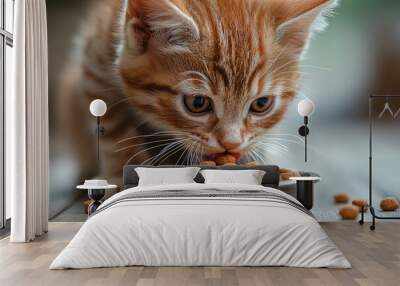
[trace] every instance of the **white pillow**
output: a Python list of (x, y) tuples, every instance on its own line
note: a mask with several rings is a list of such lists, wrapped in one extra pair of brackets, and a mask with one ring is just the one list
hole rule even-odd
[(229, 183), (238, 184), (257, 185), (261, 185), (264, 176), (266, 172), (261, 170), (217, 170), (212, 169), (208, 170), (203, 170), (200, 172), (204, 178), (206, 184), (217, 183)]
[(139, 167), (134, 169), (138, 175), (139, 179), (138, 186), (161, 185), (172, 184), (176, 184), (195, 183), (194, 179), (199, 172), (200, 168), (196, 167), (178, 168), (151, 168)]

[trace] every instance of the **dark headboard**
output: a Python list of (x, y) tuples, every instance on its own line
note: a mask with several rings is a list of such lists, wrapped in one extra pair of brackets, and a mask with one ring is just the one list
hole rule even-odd
[[(262, 183), (264, 186), (276, 188), (279, 186), (279, 180), (280, 176), (279, 171), (279, 167), (272, 165), (261, 165), (259, 166), (253, 166), (249, 167), (245, 166), (196, 166), (202, 169), (208, 169), (231, 170), (262, 170), (267, 171), (263, 179)], [(183, 166), (148, 166), (130, 165), (126, 165), (123, 170), (123, 189), (135, 187), (138, 185), (139, 178), (134, 168), (140, 167), (153, 168), (180, 168)], [(200, 183), (204, 183), (204, 179), (199, 172), (195, 180), (196, 182)]]

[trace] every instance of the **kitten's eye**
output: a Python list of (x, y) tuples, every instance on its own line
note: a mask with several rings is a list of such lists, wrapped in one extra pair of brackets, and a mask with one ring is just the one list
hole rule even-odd
[(202, 95), (185, 95), (183, 99), (184, 100), (184, 104), (187, 110), (195, 114), (201, 114), (209, 112), (212, 110), (211, 100), (207, 97)]
[(261, 97), (256, 100), (251, 104), (250, 111), (254, 113), (260, 114), (264, 114), (268, 112), (272, 109), (274, 102), (274, 98), (272, 97)]

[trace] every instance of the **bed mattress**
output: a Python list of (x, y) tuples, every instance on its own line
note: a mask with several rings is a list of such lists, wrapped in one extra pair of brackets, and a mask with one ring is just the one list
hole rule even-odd
[(136, 187), (124, 191), (112, 197), (102, 204), (96, 213), (89, 218), (69, 244), (51, 264), (50, 269), (138, 266), (273, 266), (351, 268), (350, 263), (327, 235), (309, 211), (292, 197), (278, 190), (261, 186), (229, 184), (183, 184), (177, 185)]

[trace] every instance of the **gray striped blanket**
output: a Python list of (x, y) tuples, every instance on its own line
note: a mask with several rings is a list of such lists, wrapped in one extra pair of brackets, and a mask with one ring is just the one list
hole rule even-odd
[(91, 217), (92, 217), (124, 202), (137, 201), (162, 200), (194, 200), (192, 199), (201, 200), (222, 200), (226, 199), (231, 200), (252, 200), (273, 202), (292, 207), (308, 215), (313, 217), (312, 213), (308, 210), (300, 203), (295, 200), (286, 197), (272, 192), (256, 190), (228, 191), (224, 190), (224, 191), (213, 189), (204, 189), (202, 190), (196, 190), (192, 191), (188, 190), (176, 190), (133, 192), (123, 195), (113, 200), (112, 198), (99, 208)]

